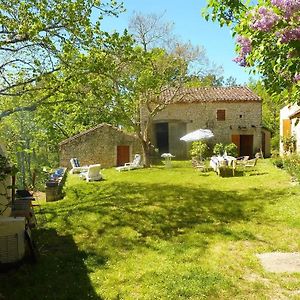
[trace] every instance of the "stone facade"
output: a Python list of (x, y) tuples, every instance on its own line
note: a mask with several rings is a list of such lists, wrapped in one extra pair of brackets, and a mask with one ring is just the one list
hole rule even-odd
[[(238, 146), (240, 155), (248, 155), (252, 156), (260, 149), (264, 148), (266, 152), (265, 156), (269, 156), (269, 144), (267, 141), (262, 148), (262, 107), (260, 98), (253, 94), (248, 88), (239, 87), (235, 88), (205, 88), (205, 94), (198, 88), (196, 92), (192, 88), (193, 93), (187, 93), (187, 99), (183, 96), (179, 100), (169, 104), (152, 119), (151, 137), (152, 143), (162, 152), (169, 152), (173, 154), (178, 158), (189, 158), (188, 151), (192, 144), (180, 141), (180, 137), (199, 128), (208, 128), (212, 130), (215, 137), (207, 141), (211, 146), (216, 143), (220, 142), (225, 144), (233, 142)], [(146, 118), (146, 113), (143, 109), (142, 114), (143, 118)]]
[[(60, 166), (70, 168), (70, 159), (74, 157), (78, 158), (82, 166), (100, 163), (103, 168), (113, 167), (124, 163), (120, 157), (119, 149), (125, 149), (128, 153), (128, 159), (125, 154), (125, 160), (131, 161), (135, 153), (142, 153), (139, 142), (136, 136), (126, 133), (119, 129), (108, 124), (100, 124), (100, 125), (62, 141), (59, 145), (60, 153)], [(124, 154), (123, 159), (124, 161)]]
[[(12, 179), (10, 175), (8, 175), (4, 180), (0, 181), (0, 211), (2, 212), (0, 216), (5, 217), (10, 216), (11, 214), (11, 208), (7, 206), (11, 200), (12, 192), (11, 188), (7, 188), (12, 185)], [(6, 154), (4, 145), (0, 143), (0, 155), (5, 156), (6, 158)]]

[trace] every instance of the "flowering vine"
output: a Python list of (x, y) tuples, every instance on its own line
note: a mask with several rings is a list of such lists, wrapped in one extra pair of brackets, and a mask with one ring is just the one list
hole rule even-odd
[(294, 92), (294, 99), (299, 101), (300, 97), (300, 0), (272, 0), (264, 1), (260, 0), (257, 5), (243, 13), (240, 18), (240, 22), (234, 25), (234, 32), (238, 34), (236, 39), (238, 52), (238, 56), (233, 61), (244, 67), (253, 67), (261, 73), (273, 90), (279, 90), (287, 89)]

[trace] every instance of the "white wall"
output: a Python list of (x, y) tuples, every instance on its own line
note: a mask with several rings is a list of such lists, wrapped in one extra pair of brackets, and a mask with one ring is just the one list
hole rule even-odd
[[(300, 106), (296, 105), (298, 104), (294, 104), (292, 105), (288, 105), (284, 107), (280, 110), (280, 137), (284, 136), (283, 135), (283, 120), (285, 119), (289, 119), (290, 116), (298, 110), (300, 109)], [(296, 150), (299, 154), (300, 152), (300, 121), (297, 125), (297, 118), (293, 118), (295, 119), (291, 119), (291, 134), (295, 137), (297, 141), (296, 146)], [(281, 155), (284, 154), (283, 147), (283, 145), (280, 141), (280, 153)]]

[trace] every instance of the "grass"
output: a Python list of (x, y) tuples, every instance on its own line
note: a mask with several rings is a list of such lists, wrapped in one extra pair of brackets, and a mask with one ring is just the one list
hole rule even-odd
[(0, 275), (0, 293), (7, 299), (282, 299), (300, 299), (300, 274), (269, 273), (264, 270), (256, 257), (257, 253), (277, 251), (288, 252), (299, 252), (300, 220), (300, 186), (291, 186), (289, 176), (284, 171), (274, 168), (268, 160), (260, 160), (256, 170), (246, 172), (245, 176), (227, 177), (218, 177), (214, 172), (202, 173), (192, 169), (189, 162), (173, 162), (173, 169), (168, 169), (158, 166), (152, 168), (119, 173), (112, 169), (103, 170), (105, 181), (90, 183), (83, 182), (75, 175), (69, 176), (65, 189), (66, 195), (63, 200), (43, 205), (47, 220), (34, 233), (40, 252), (39, 262), (35, 265), (25, 264), (16, 270)]

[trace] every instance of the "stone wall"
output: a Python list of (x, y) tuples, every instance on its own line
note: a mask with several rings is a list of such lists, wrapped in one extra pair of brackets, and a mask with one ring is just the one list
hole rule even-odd
[[(261, 134), (262, 119), (261, 121), (262, 111), (261, 102), (255, 101), (246, 101), (218, 102), (214, 102), (182, 103), (176, 103), (168, 105), (165, 109), (155, 116), (153, 120), (153, 125), (151, 134), (154, 145), (156, 145), (155, 128), (155, 123), (166, 122), (169, 124), (169, 140), (170, 152), (176, 154), (174, 155), (189, 151), (190, 143), (187, 146), (186, 143), (179, 140), (180, 136), (197, 129), (202, 128), (208, 128), (212, 130), (215, 137), (208, 141), (211, 145), (219, 142), (228, 143), (232, 143), (232, 135), (253, 135), (253, 154), (261, 147), (262, 133)], [(217, 110), (225, 110), (225, 121), (217, 121)], [(181, 129), (178, 134), (174, 133), (176, 127)], [(184, 133), (182, 129), (185, 126), (186, 130)]]
[[(11, 208), (7, 206), (11, 200), (12, 192), (11, 188), (7, 188), (12, 185), (12, 178), (9, 174), (4, 180), (0, 180), (0, 208), (1, 216), (10, 216), (11, 214)], [(0, 144), (0, 155), (5, 156), (6, 156), (5, 149), (4, 145)]]
[(108, 124), (101, 124), (96, 127), (74, 136), (60, 143), (60, 166), (70, 168), (70, 159), (74, 157), (78, 158), (82, 166), (85, 165), (96, 164), (100, 163), (103, 168), (106, 168), (116, 166), (117, 162), (117, 146), (124, 145), (128, 145), (130, 150), (130, 159), (132, 159), (135, 153), (142, 153), (139, 141), (136, 136), (128, 134), (119, 129)]

